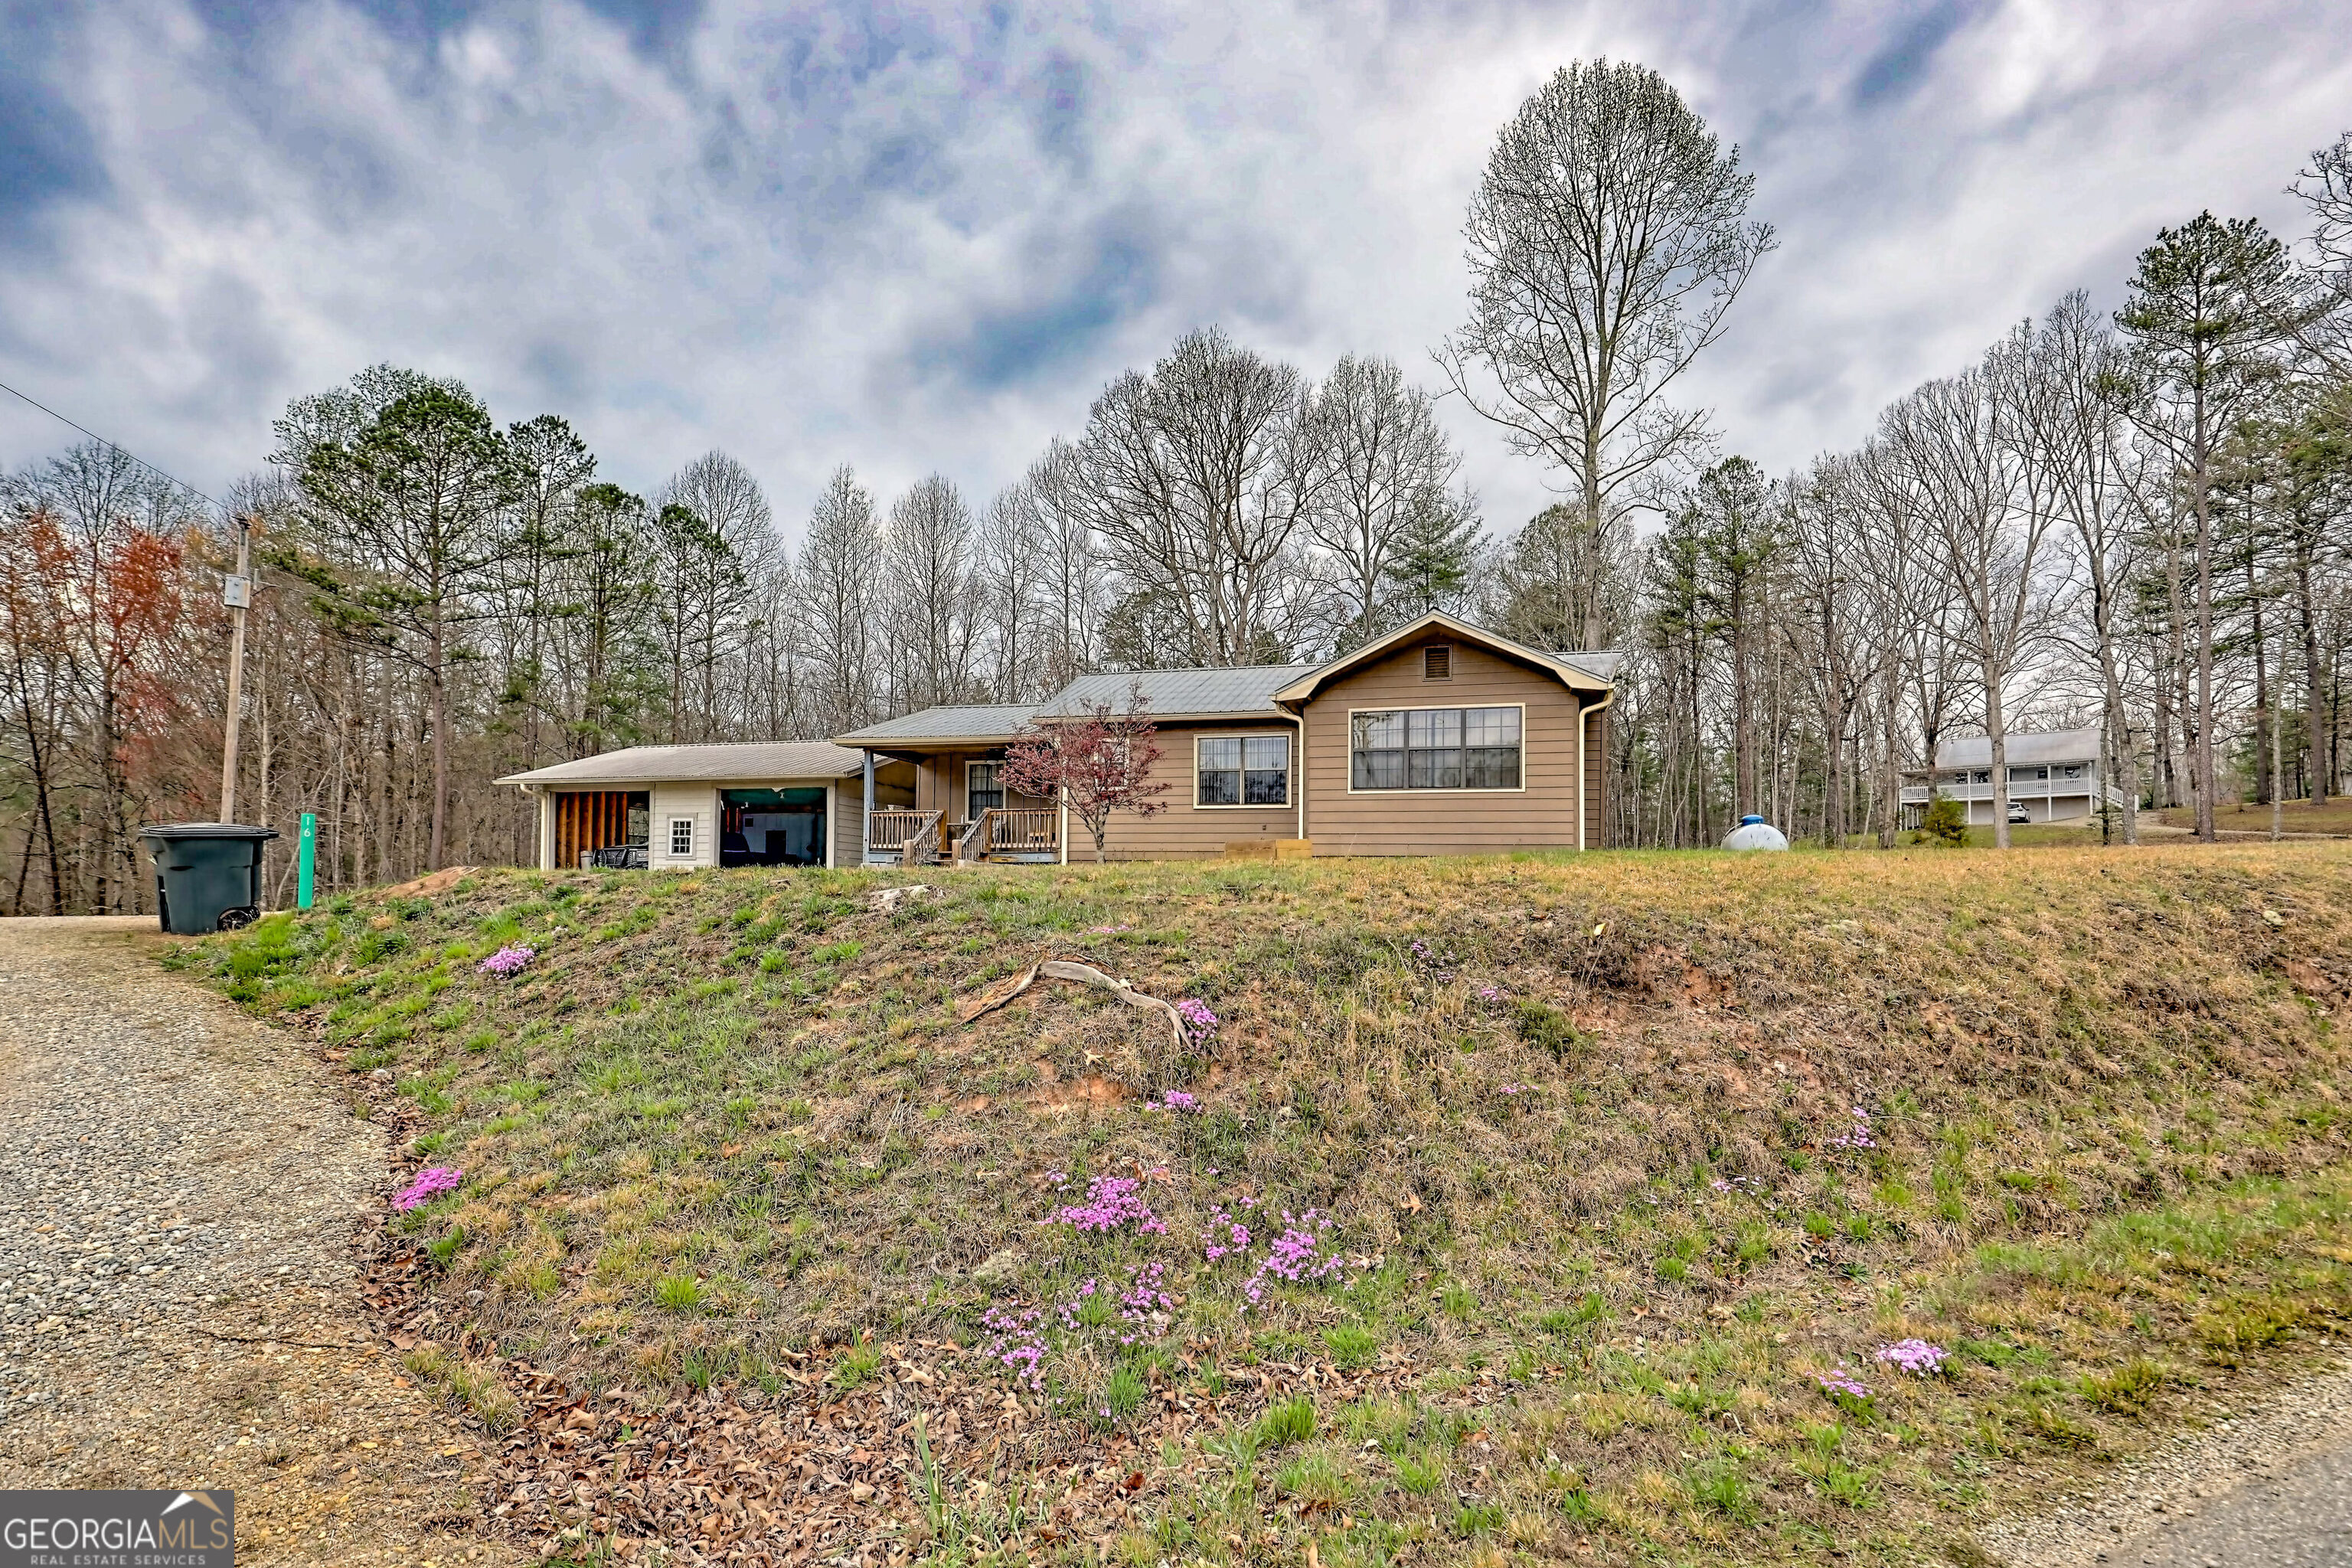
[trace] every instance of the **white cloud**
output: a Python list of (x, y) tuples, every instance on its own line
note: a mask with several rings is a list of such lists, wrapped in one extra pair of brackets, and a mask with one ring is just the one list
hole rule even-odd
[[(1780, 468), (1861, 437), (1884, 401), (1969, 357), (2011, 321), (2079, 283), (2112, 298), (2137, 247), (2203, 205), (2294, 224), (2280, 189), (2304, 154), (2352, 120), (2352, 74), (2320, 5), (2245, 4), (2166, 10), (2023, 2), (1889, 19), (1877, 5), (1400, 9), (1275, 4), (1036, 7), (1004, 21), (949, 3), (855, 14), (713, 4), (678, 47), (640, 50), (625, 29), (568, 0), (495, 3), (430, 37), (392, 29), (349, 5), (292, 2), (280, 22), (228, 40), (169, 0), (97, 5), (37, 68), (89, 127), (105, 182), (18, 211), (0, 248), (0, 374), (211, 489), (259, 461), (283, 402), (382, 359), (465, 376), (508, 419), (551, 409), (573, 419), (621, 481), (645, 487), (714, 444), (750, 461), (793, 528), (827, 469), (846, 459), (886, 490), (938, 467), (980, 494), (1018, 472), (1054, 430), (1074, 431), (1103, 381), (1208, 321), (1315, 372), (1349, 349), (1390, 353), (1433, 384), (1426, 352), (1459, 318), (1459, 216), (1495, 131), (1554, 65), (1600, 51), (1658, 66), (1748, 159), (1781, 240), (1689, 390), (1715, 408), (1728, 445)], [(1542, 500), (1542, 476), (1457, 406), (1450, 414), (1493, 519), (1514, 521)], [(0, 408), (0, 460), (56, 446), (54, 426)]]

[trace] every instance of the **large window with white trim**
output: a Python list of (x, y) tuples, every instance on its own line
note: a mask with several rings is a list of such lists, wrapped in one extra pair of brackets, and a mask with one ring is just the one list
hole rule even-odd
[(1355, 712), (1351, 717), (1351, 787), (1356, 790), (1517, 790), (1523, 785), (1523, 708), (1514, 707), (1412, 709)]
[(1280, 806), (1287, 804), (1290, 737), (1285, 734), (1199, 738), (1196, 755), (1196, 805), (1200, 806)]

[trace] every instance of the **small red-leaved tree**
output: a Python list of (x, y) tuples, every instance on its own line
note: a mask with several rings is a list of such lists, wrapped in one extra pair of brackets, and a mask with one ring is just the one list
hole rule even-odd
[(1169, 791), (1168, 782), (1149, 779), (1153, 766), (1162, 754), (1142, 691), (1138, 685), (1130, 689), (1124, 710), (1115, 710), (1108, 701), (1080, 703), (1077, 712), (1048, 716), (1030, 725), (1009, 743), (1002, 778), (1010, 788), (1024, 795), (1060, 801), (1092, 837), (1097, 862), (1103, 862), (1108, 818), (1115, 810), (1147, 818), (1168, 808), (1158, 797)]

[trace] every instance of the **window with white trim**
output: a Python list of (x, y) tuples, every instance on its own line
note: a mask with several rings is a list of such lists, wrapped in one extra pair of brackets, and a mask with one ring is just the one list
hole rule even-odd
[(970, 816), (976, 819), (984, 810), (1002, 809), (1005, 805), (1000, 763), (992, 762), (968, 763), (967, 808)]
[(1196, 805), (1202, 806), (1278, 806), (1286, 805), (1290, 737), (1285, 734), (1203, 738), (1198, 740), (1196, 758)]
[(1462, 709), (1416, 709), (1356, 713), (1351, 718), (1351, 787), (1357, 790), (1428, 789), (1451, 790), (1518, 789), (1522, 781), (1522, 710), (1513, 706)]
[(695, 820), (690, 816), (672, 817), (669, 822), (669, 854), (671, 858), (691, 858), (695, 852)]

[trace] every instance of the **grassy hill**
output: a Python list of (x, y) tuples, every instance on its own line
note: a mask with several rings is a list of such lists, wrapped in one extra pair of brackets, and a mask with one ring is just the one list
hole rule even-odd
[[(186, 960), (250, 1008), (309, 1031), (367, 1110), (414, 1129), (413, 1164), (461, 1170), (461, 1184), (396, 1220), (442, 1324), (414, 1363), (508, 1436), (510, 1528), (573, 1531), (573, 1552), (633, 1560), (631, 1536), (692, 1533), (718, 1554), (862, 1539), (950, 1560), (1465, 1561), (1902, 1560), (1933, 1545), (1969, 1557), (1970, 1524), (2233, 1398), (2344, 1326), (2352, 1247), (2347, 1055), (2330, 1016), (2352, 991), (2352, 846), (1634, 856), (944, 871), (883, 909), (902, 873), (473, 874), (438, 895), (352, 900), (192, 948)], [(1216, 1019), (1180, 1041), (1160, 1012), (1050, 980), (968, 1024), (973, 1001), (1047, 954), (1072, 957)], [(767, 1479), (699, 1464), (695, 1432), (772, 1452)], [(1946, 1352), (1934, 1373), (1873, 1357), (1914, 1338)], [(478, 967), (495, 951), (535, 952), (512, 976)]]

